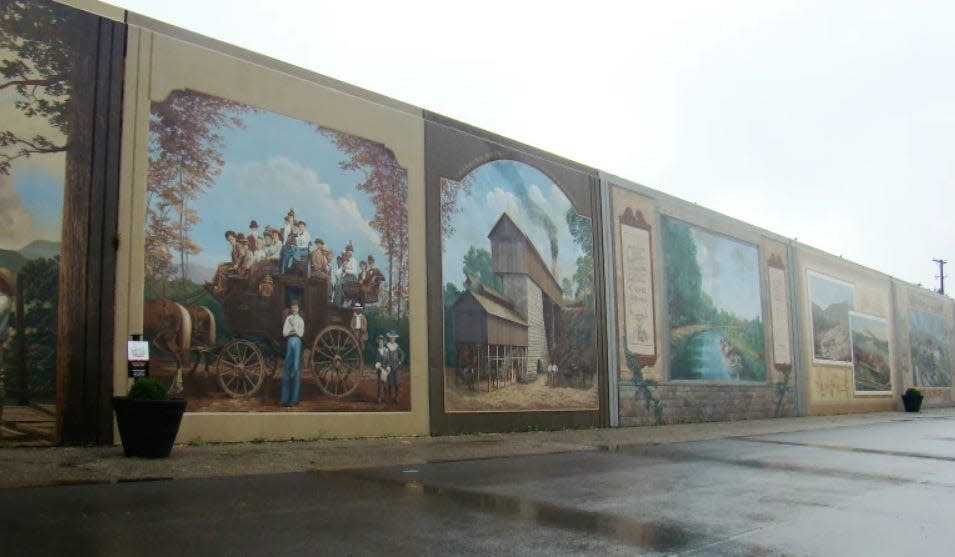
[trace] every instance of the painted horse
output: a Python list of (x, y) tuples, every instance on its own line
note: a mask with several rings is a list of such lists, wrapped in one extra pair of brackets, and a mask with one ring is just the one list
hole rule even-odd
[(190, 317), (192, 326), (191, 349), (199, 353), (191, 369), (190, 376), (194, 374), (199, 365), (200, 361), (204, 361), (204, 371), (208, 371), (210, 352), (216, 348), (216, 320), (211, 310), (202, 305), (194, 304), (185, 306)]
[(143, 323), (143, 333), (145, 338), (150, 340), (154, 346), (173, 355), (176, 361), (177, 369), (176, 376), (170, 389), (170, 393), (177, 393), (182, 391), (182, 371), (184, 364), (189, 361), (189, 354), (192, 338), (192, 320), (186, 308), (180, 304), (168, 299), (148, 300), (144, 302)]

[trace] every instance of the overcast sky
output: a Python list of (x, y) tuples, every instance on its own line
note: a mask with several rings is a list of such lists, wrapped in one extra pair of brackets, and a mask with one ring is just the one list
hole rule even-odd
[[(481, 2), (248, 0), (112, 0), (116, 5), (423, 107), (674, 195), (906, 280), (937, 288), (935, 258), (955, 259), (955, 63), (955, 2), (812, 1), (548, 2), (485, 0)], [(948, 291), (955, 291), (955, 275), (952, 271)]]

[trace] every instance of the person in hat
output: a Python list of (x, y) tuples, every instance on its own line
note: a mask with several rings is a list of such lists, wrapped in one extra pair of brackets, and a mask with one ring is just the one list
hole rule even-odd
[(281, 230), (276, 228), (267, 228), (266, 232), (264, 252), (265, 258), (267, 260), (278, 262), (280, 259), (282, 247)]
[(298, 300), (291, 300), (289, 312), (283, 323), (283, 335), (286, 340), (286, 348), (281, 386), (280, 404), (287, 407), (298, 405), (301, 379), (300, 375), (301, 367), (302, 339), (305, 329), (304, 321), (299, 314), (299, 305)]
[(252, 254), (249, 248), (249, 239), (242, 234), (239, 234), (237, 243), (239, 250), (239, 257), (234, 269), (231, 269), (230, 276), (234, 276), (247, 277), (252, 267)]
[(309, 246), (311, 242), (310, 236), (306, 229), (306, 222), (300, 220), (295, 223), (295, 227), (292, 234), (286, 241), (283, 251), (281, 268), (283, 273), (287, 273), (295, 262), (307, 259)]
[(342, 259), (339, 267), (336, 272), (335, 283), (333, 294), (333, 303), (341, 307), (346, 307), (350, 304), (350, 300), (346, 297), (344, 292), (346, 285), (353, 284), (357, 286), (358, 278), (358, 268), (353, 255), (353, 251), (346, 249), (342, 254)]
[(249, 249), (252, 255), (252, 262), (255, 263), (264, 259), (264, 244), (263, 237), (259, 232), (258, 224), (256, 220), (251, 220), (249, 227), (249, 234), (246, 236), (249, 243)]
[(385, 277), (381, 270), (377, 267), (373, 256), (370, 254), (367, 258), (366, 283), (375, 285), (376, 286), (384, 281)]
[(383, 392), (387, 392), (390, 373), (388, 365), (389, 359), (389, 352), (386, 345), (386, 340), (384, 336), (380, 334), (376, 336), (377, 348), (375, 354), (375, 368), (377, 375), (377, 403), (381, 405), (383, 398)]
[(398, 372), (405, 359), (405, 354), (397, 342), (398, 334), (391, 331), (386, 334), (387, 340), (385, 347), (387, 354), (386, 360), (389, 373), (386, 380), (388, 401), (392, 404), (397, 403), (398, 393)]
[(325, 248), (325, 244), (321, 238), (317, 238), (314, 242), (314, 249), (310, 257), (312, 275), (327, 278), (329, 274), (332, 257), (332, 252)]
[(358, 341), (362, 353), (364, 350), (364, 346), (368, 339), (367, 324), (367, 319), (363, 312), (363, 306), (357, 302), (352, 305), (353, 314), (351, 320), (350, 327), (353, 334)]
[(280, 239), (282, 244), (284, 245), (294, 230), (295, 216), (294, 209), (290, 209), (284, 219), (283, 225), (280, 229)]
[(222, 291), (225, 287), (225, 280), (227, 275), (235, 270), (239, 261), (240, 256), (236, 232), (232, 230), (227, 230), (224, 235), (226, 240), (231, 245), (231, 257), (229, 262), (222, 263), (218, 265), (212, 281), (205, 283), (206, 289), (211, 291), (214, 295)]

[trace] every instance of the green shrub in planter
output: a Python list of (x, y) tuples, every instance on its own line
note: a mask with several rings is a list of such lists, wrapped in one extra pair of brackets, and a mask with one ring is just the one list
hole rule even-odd
[(129, 390), (127, 398), (135, 400), (151, 400), (156, 401), (169, 400), (168, 392), (165, 386), (157, 380), (152, 378), (137, 378)]
[(919, 412), (923, 399), (923, 394), (918, 389), (912, 388), (908, 388), (902, 396), (903, 405), (906, 412)]
[(127, 457), (162, 458), (169, 457), (187, 403), (184, 399), (168, 397), (166, 387), (156, 379), (142, 378), (135, 381), (126, 397), (113, 397), (112, 401), (125, 454)]

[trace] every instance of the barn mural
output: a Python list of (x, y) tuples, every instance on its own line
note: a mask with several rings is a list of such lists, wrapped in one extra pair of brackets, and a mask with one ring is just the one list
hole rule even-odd
[(407, 173), (387, 145), (201, 92), (182, 89), (152, 104), (149, 138), (145, 259), (144, 333), (164, 357), (156, 374), (166, 378), (172, 392), (184, 392), (190, 411), (387, 411), (410, 410), (408, 331), (408, 242)]
[(592, 410), (598, 408), (595, 343), (593, 236), (591, 220), (579, 214), (568, 197), (552, 179), (529, 164), (512, 160), (494, 160), (480, 165), (460, 180), (441, 179), (442, 269), (444, 279), (445, 365), (445, 412), (485, 412), (563, 410)]

